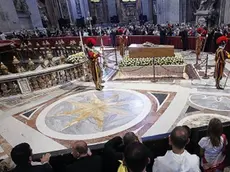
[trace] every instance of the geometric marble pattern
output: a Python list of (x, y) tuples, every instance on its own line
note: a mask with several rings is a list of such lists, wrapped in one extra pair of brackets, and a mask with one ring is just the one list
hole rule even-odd
[(128, 129), (132, 127), (142, 121), (149, 113), (151, 109), (151, 102), (149, 98), (143, 94), (135, 91), (114, 89), (109, 89), (99, 92), (95, 90), (80, 93), (66, 97), (50, 105), (43, 110), (39, 115), (36, 121), (36, 125), (39, 131), (48, 136), (59, 139), (64, 140), (68, 140), (93, 139), (103, 137), (117, 133)]
[(33, 110), (28, 111), (20, 115), (21, 116), (27, 119), (30, 119), (34, 113), (37, 109), (33, 109)]
[(230, 117), (225, 116), (216, 114), (209, 114), (203, 113), (199, 113), (197, 114), (191, 115), (184, 118), (180, 121), (178, 121), (180, 122), (176, 124), (179, 126), (184, 125), (186, 125), (191, 128), (195, 128), (203, 126), (207, 126), (209, 123), (209, 122), (212, 118), (216, 118), (220, 119), (222, 123), (227, 122), (229, 122), (230, 121)]
[(191, 106), (190, 105), (185, 113), (188, 113), (200, 111), (200, 110), (197, 109)]
[(159, 105), (162, 105), (164, 101), (165, 101), (168, 96), (168, 94), (158, 93), (151, 93), (152, 95), (156, 97), (159, 103)]
[(210, 95), (194, 94), (195, 95), (191, 95), (189, 98), (190, 103), (200, 108), (205, 109), (216, 111), (230, 111), (230, 98), (228, 97), (218, 96)]

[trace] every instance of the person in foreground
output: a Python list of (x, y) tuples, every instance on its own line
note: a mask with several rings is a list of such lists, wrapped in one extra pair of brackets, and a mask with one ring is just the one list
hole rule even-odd
[(77, 172), (75, 171), (84, 172), (101, 172), (102, 170), (102, 160), (100, 156), (93, 156), (91, 152), (86, 143), (87, 142), (81, 141), (76, 141), (73, 145), (72, 150), (72, 154), (75, 160), (74, 161), (74, 162), (66, 167), (66, 172)]
[(149, 152), (146, 146), (141, 143), (137, 142), (135, 142), (130, 144), (129, 144), (126, 149), (124, 153), (124, 162), (125, 168), (123, 167), (119, 167), (118, 172), (145, 172), (146, 170), (146, 166), (150, 163)]
[(51, 166), (49, 164), (49, 159), (51, 155), (49, 154), (44, 155), (41, 159), (41, 164), (43, 165), (32, 165), (32, 149), (31, 149), (29, 144), (27, 143), (21, 143), (13, 148), (11, 152), (11, 157), (16, 166), (12, 171), (13, 172), (51, 172), (53, 171)]
[(199, 163), (199, 157), (195, 155), (192, 155), (185, 150), (185, 146), (189, 143), (189, 136), (188, 132), (185, 127), (179, 126), (175, 128), (174, 129), (169, 138), (169, 143), (172, 147), (172, 150), (168, 151), (167, 152), (164, 157), (157, 157), (155, 160), (153, 167), (153, 172), (200, 172)]
[(91, 69), (93, 80), (95, 84), (96, 88), (96, 90), (100, 90), (99, 91), (103, 89), (103, 86), (101, 85), (102, 81), (102, 72), (99, 62), (100, 53), (93, 48), (95, 46), (96, 42), (96, 40), (92, 38), (88, 38), (86, 41), (86, 51), (88, 55), (88, 58), (90, 62)]
[(224, 72), (225, 64), (226, 63), (225, 60), (229, 58), (230, 58), (230, 54), (225, 50), (224, 50), (226, 45), (228, 41), (228, 38), (226, 36), (222, 36), (218, 38), (216, 42), (219, 46), (219, 47), (216, 51), (215, 62), (216, 62), (214, 74), (214, 77), (216, 81), (216, 88), (219, 89), (223, 89), (220, 85), (220, 81), (222, 78)]
[(224, 171), (225, 165), (224, 161), (226, 156), (225, 155), (226, 146), (228, 143), (226, 136), (223, 133), (222, 135), (223, 129), (223, 127), (221, 121), (218, 119), (215, 118), (211, 119), (208, 126), (208, 130), (207, 132), (208, 136), (201, 139), (198, 144), (200, 145), (201, 149), (202, 162), (201, 164), (205, 172), (212, 172), (210, 171), (216, 172), (216, 171), (220, 172)]
[(118, 168), (121, 164), (123, 164), (122, 160), (124, 159), (124, 152), (127, 146), (132, 143), (136, 142), (140, 142), (140, 141), (137, 135), (136, 136), (133, 132), (129, 132), (125, 134), (123, 138), (122, 138), (119, 136), (113, 138), (106, 143), (104, 147), (104, 160), (105, 164), (104, 165), (105, 171), (114, 172), (116, 172)]

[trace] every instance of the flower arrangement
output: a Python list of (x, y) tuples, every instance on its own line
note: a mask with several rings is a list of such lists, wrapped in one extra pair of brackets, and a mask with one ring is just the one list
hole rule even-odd
[(66, 59), (66, 62), (69, 63), (75, 64), (83, 62), (86, 60), (85, 54), (83, 52), (79, 52), (79, 53), (71, 55)]
[[(149, 66), (153, 65), (153, 59), (151, 58), (129, 58), (129, 56), (125, 56), (123, 60), (120, 62), (119, 67), (143, 66)], [(155, 58), (154, 61), (155, 65), (180, 65), (184, 64), (184, 60), (181, 54), (179, 53), (175, 53), (175, 56), (171, 57), (165, 57)]]

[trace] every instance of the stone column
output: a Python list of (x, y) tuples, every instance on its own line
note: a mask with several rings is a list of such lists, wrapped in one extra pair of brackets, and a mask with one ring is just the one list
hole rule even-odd
[(149, 10), (150, 6), (149, 5), (149, 1), (147, 0), (141, 0), (141, 4), (142, 10), (143, 15), (146, 15), (148, 20), (149, 20), (149, 13), (150, 15)]
[(139, 16), (142, 12), (142, 9), (141, 0), (136, 0), (136, 5), (137, 13), (136, 14), (137, 20), (139, 20)]
[(86, 20), (87, 16), (88, 18), (90, 14), (89, 11), (89, 5), (87, 0), (79, 0), (80, 2), (81, 7), (82, 15)]
[(179, 0), (169, 0), (171, 1), (167, 2), (169, 6), (168, 7), (168, 11), (167, 9), (168, 13), (167, 20), (165, 21), (168, 21), (172, 23), (179, 23), (179, 10), (180, 12), (179, 5)]
[(16, 30), (20, 30), (21, 28), (15, 7), (14, 6), (13, 0), (0, 0), (0, 29), (3, 33), (4, 32), (8, 31), (7, 32)]
[(26, 0), (26, 2), (28, 6), (30, 14), (30, 16), (33, 28), (34, 27), (43, 28), (43, 26), (40, 13), (39, 12), (37, 0)]
[(224, 23), (226, 24), (230, 24), (230, 10), (229, 12), (230, 6), (230, 1), (228, 0), (226, 0), (225, 7), (226, 8), (221, 10), (224, 10)]
[(69, 9), (70, 9), (72, 23), (75, 23), (76, 19), (79, 18), (77, 10), (77, 2), (79, 2), (79, 0), (68, 0)]
[(121, 1), (120, 0), (116, 0), (116, 10), (120, 21), (121, 23), (122, 17), (122, 12), (121, 5)]
[(61, 18), (61, 17), (57, 1), (56, 0), (52, 1), (54, 0), (46, 0), (45, 3), (47, 10), (48, 16), (52, 26), (57, 27), (59, 27), (58, 23), (58, 19)]
[(108, 7), (109, 11), (107, 12), (109, 13), (108, 16), (109, 14), (109, 20), (110, 18), (110, 17), (115, 16), (117, 15), (116, 4), (116, 0), (108, 0), (107, 3), (108, 3)]
[[(108, 13), (109, 9), (108, 11), (108, 5), (107, 0), (102, 0), (102, 7), (103, 15), (104, 17), (103, 22), (108, 23), (109, 21), (109, 11)], [(110, 1), (112, 0), (108, 0)]]
[[(149, 12), (148, 19), (152, 21), (153, 19), (153, 0), (148, 0), (148, 8)], [(145, 0), (143, 0), (143, 1), (144, 1)]]
[(59, 0), (59, 4), (61, 13), (63, 18), (68, 19), (70, 19), (70, 15), (71, 17), (70, 13), (70, 9), (69, 9), (67, 0)]

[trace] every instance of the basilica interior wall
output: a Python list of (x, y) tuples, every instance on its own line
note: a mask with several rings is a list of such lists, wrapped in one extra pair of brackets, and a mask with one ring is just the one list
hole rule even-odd
[(36, 27), (41, 28), (43, 27), (41, 18), (37, 4), (37, 0), (26, 0), (26, 2), (29, 8), (31, 23), (32, 23), (32, 27)]
[(20, 25), (18, 17), (13, 3), (13, 0), (0, 0), (0, 31), (5, 32), (7, 32), (20, 29), (21, 28)]
[(224, 23), (226, 24), (230, 24), (230, 0), (226, 0), (225, 8), (224, 11), (225, 9), (224, 18)]

